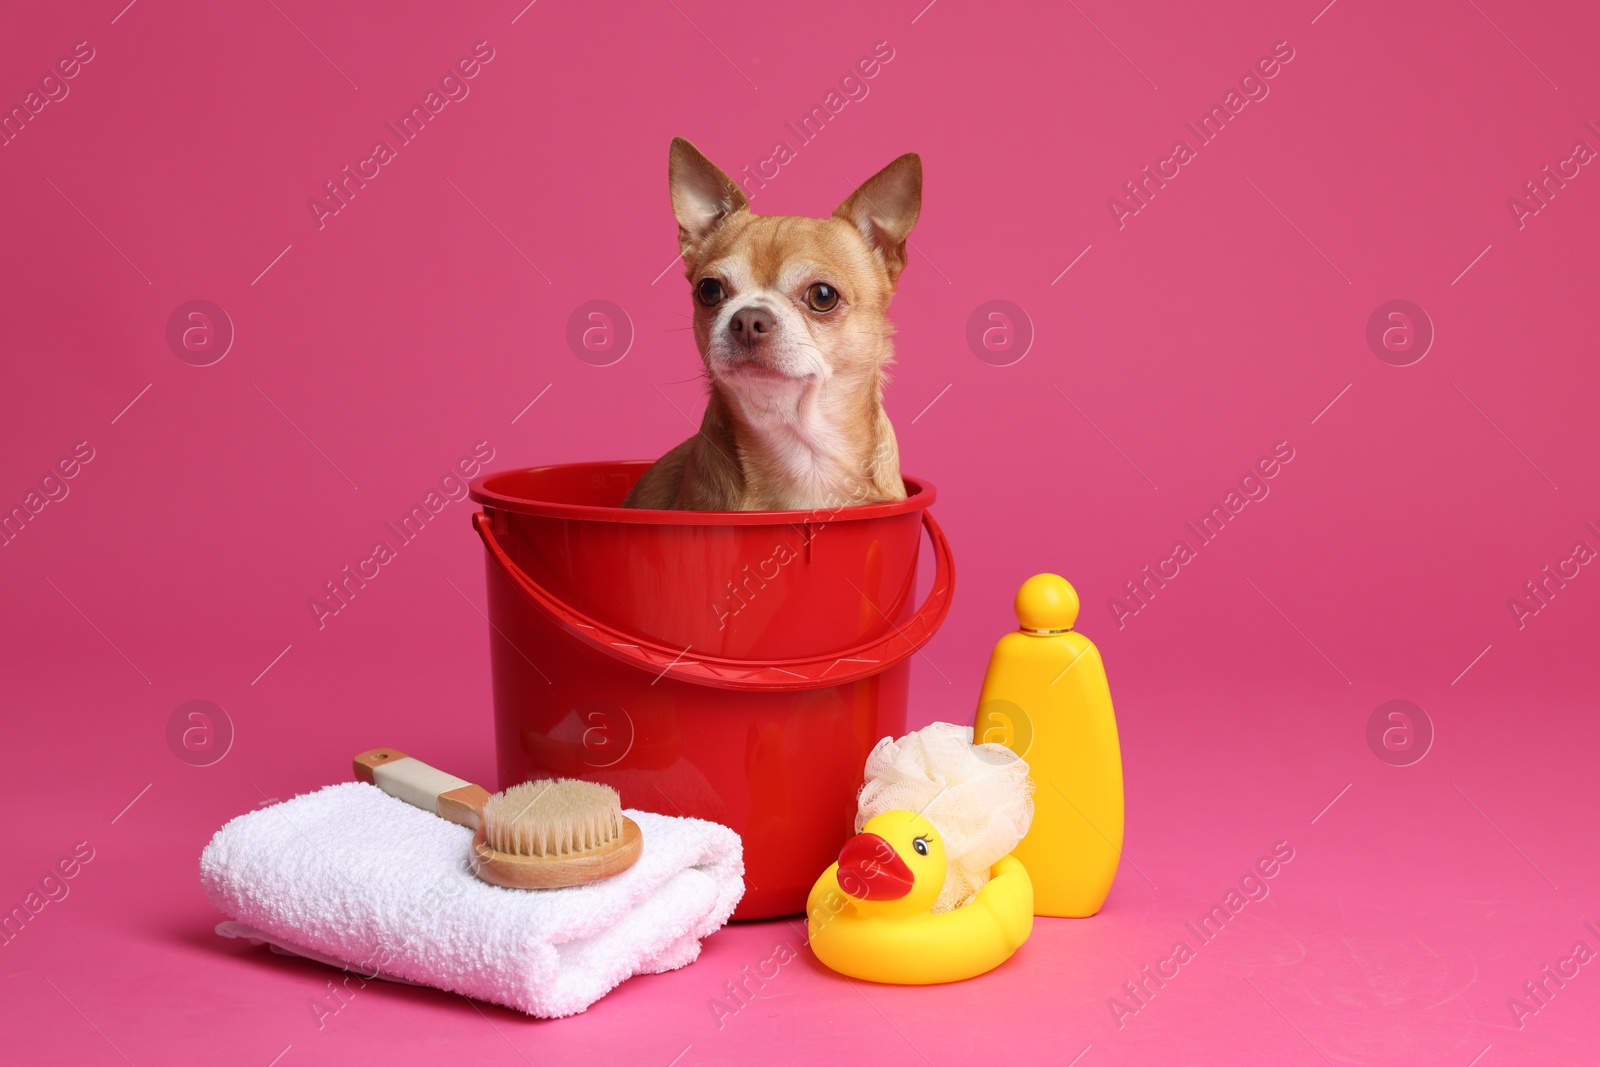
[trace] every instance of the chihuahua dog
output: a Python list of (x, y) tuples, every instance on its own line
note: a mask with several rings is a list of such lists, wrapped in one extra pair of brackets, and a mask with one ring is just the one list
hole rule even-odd
[(894, 431), (881, 403), (893, 350), (887, 308), (907, 259), (906, 242), (920, 212), (921, 166), (918, 155), (904, 154), (860, 186), (827, 219), (754, 215), (738, 186), (685, 139), (674, 139), (669, 154), (669, 189), (694, 307), (693, 327), (710, 390), (700, 430), (650, 467), (622, 502), (626, 507), (713, 511), (829, 509), (905, 498)]

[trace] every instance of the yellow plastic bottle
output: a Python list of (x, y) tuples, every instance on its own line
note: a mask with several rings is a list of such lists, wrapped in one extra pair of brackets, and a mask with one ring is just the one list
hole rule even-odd
[(1072, 630), (1081, 605), (1076, 591), (1063, 577), (1045, 572), (1027, 580), (1016, 595), (1015, 610), (1021, 628), (1000, 638), (990, 660), (974, 724), (975, 741), (1003, 743), (1027, 760), (1035, 786), (1035, 815), (1029, 831), (1013, 853), (1026, 869), (1033, 883), (1036, 916), (1087, 917), (1100, 910), (1118, 869), (1124, 832), (1124, 797), (1120, 743), (1106, 674), (1099, 651), (1089, 639)]

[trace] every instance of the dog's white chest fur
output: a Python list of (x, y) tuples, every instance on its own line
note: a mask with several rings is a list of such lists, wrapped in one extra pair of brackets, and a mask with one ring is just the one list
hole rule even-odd
[(871, 470), (852, 471), (843, 459), (854, 454), (837, 391), (828, 389), (829, 382), (790, 381), (775, 383), (740, 383), (740, 387), (727, 390), (753, 446), (772, 468), (769, 475), (789, 486), (790, 507), (837, 507), (862, 495), (861, 483), (871, 480)]

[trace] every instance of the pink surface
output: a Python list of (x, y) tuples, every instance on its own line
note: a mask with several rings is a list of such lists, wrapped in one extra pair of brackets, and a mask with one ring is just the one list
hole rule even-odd
[[(18, 906), (80, 841), (93, 856), (0, 952), (4, 1058), (25, 1063), (670, 1062), (961, 1062), (1533, 1065), (1592, 1061), (1600, 981), (1572, 950), (1597, 950), (1595, 639), (1600, 619), (1600, 464), (1595, 447), (1594, 240), (1600, 221), (1600, 99), (1593, 6), (1504, 3), (1133, 5), (812, 4), (762, 10), (695, 0), (630, 4), (177, 4), (15, 6), (0, 41), (0, 104), (37, 110), (0, 150), (6, 350), (0, 405), (0, 507), (20, 506), (75, 445), (89, 456), (0, 551), (7, 772), (0, 904)], [(730, 171), (766, 166), (756, 210), (821, 214), (902, 150), (923, 154), (926, 205), (895, 309), (901, 361), (888, 399), (908, 472), (934, 480), (960, 575), (953, 615), (913, 670), (913, 721), (966, 718), (1019, 581), (1048, 568), (1073, 580), (1111, 673), (1128, 765), (1128, 861), (1102, 915), (1043, 923), (1015, 960), (978, 982), (924, 990), (850, 985), (801, 952), (732, 1016), (709, 1007), (731, 981), (801, 936), (782, 921), (727, 929), (684, 971), (629, 982), (582, 1017), (546, 1024), (433, 991), (371, 985), (318, 1027), (329, 971), (215, 938), (195, 863), (210, 833), (240, 811), (346, 777), (351, 753), (390, 743), (476, 779), (493, 774), (482, 563), (466, 503), (453, 503), (321, 629), (307, 603), (483, 441), (499, 466), (658, 455), (685, 435), (701, 401), (665, 186), (666, 142), (685, 134)], [(1366, 741), (1374, 709), (1397, 698), (1423, 707), (1436, 735), (1421, 763), (1391, 766)], [(191, 699), (220, 704), (235, 735), (222, 761), (193, 767), (169, 748), (168, 720)], [(416, 139), (372, 165), (373, 143), (480, 41), (486, 56)], [(1280, 840), (1295, 856), (1209, 945), (1186, 930)], [(1187, 530), (1282, 441), (1294, 454), (1211, 542)], [(789, 129), (880, 42), (893, 54), (808, 144)], [(568, 317), (594, 299), (626, 311), (632, 344), (569, 350)], [(1208, 144), (1189, 129), (1283, 41), (1281, 61)], [(1131, 1016), (1108, 1004), (1182, 939), (1194, 956)], [(1394, 334), (1369, 348), (1368, 319), (1393, 299), (1424, 308), (1431, 346)], [(969, 347), (969, 319), (1002, 299), (1029, 349)], [(306, 206), (345, 166), (379, 169), (335, 214)], [(222, 308), (233, 328), (181, 339), (190, 300)], [(1108, 606), (1147, 565), (1170, 576), (1147, 602)], [(93, 58), (28, 96), (80, 40)], [(1152, 199), (1108, 205), (1148, 164)], [(1537, 578), (1548, 598), (1509, 606)]]

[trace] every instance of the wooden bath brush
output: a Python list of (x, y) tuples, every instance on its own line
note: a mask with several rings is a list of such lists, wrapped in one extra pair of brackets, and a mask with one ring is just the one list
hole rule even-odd
[(505, 888), (542, 889), (583, 885), (613, 876), (631, 867), (642, 852), (642, 835), (637, 824), (622, 813), (618, 794), (608, 786), (568, 778), (525, 782), (494, 794), (391, 748), (379, 748), (354, 757), (355, 776), (412, 805), (474, 830), (472, 870), (482, 880)]

